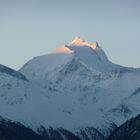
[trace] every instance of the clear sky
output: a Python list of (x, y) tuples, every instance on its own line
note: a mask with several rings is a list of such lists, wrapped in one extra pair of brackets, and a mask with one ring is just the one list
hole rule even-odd
[(49, 53), (55, 48), (59, 47), (63, 44), (69, 43), (75, 36), (80, 36), (90, 42), (94, 42), (97, 41), (104, 50), (108, 56), (110, 60), (114, 62), (125, 66), (140, 67), (140, 0), (0, 0), (0, 63), (13, 68), (18, 69), (25, 63), (30, 59), (35, 56)]

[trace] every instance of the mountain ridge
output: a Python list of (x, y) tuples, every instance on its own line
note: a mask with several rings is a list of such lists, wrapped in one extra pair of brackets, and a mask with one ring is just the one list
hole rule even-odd
[(0, 71), (1, 73), (5, 73), (12, 76), (23, 80), (28, 81), (26, 77), (22, 74), (19, 72), (8, 67), (1, 64), (0, 65)]

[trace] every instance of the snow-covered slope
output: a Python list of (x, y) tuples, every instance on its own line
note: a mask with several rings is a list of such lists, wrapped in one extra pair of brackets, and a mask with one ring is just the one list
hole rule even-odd
[(57, 49), (51, 54), (40, 56), (34, 58), (25, 64), (21, 70), (20, 71), (26, 75), (29, 79), (43, 79), (47, 73), (48, 73), (56, 69), (61, 68), (70, 61), (73, 57), (73, 51), (72, 51), (68, 48), (64, 46), (61, 46), (63, 47)]
[[(14, 91), (12, 92), (8, 90), (4, 91), (1, 86), (2, 92), (10, 98), (14, 94), (14, 98), (21, 97), (26, 93), (25, 99), (19, 104), (9, 106), (3, 103), (0, 107), (1, 116), (24, 123), (32, 127), (34, 130), (42, 124), (46, 129), (50, 127), (57, 128), (63, 128), (84, 139), (85, 134), (90, 139), (104, 139), (103, 137), (108, 135), (116, 126), (121, 124), (130, 118), (140, 113), (140, 102), (139, 104), (140, 96), (140, 69), (129, 68), (117, 65), (111, 62), (97, 42), (95, 43), (89, 43), (77, 36), (70, 44), (60, 47), (50, 54), (33, 58), (22, 67), (17, 74), (8, 75), (8, 78), (12, 76), (12, 80), (6, 79), (11, 84), (16, 79), (22, 83), (17, 89), (14, 84)], [(5, 83), (4, 78), (0, 83)], [(8, 73), (2, 73), (2, 76), (6, 74)], [(96, 137), (92, 138), (94, 134)], [(24, 74), (27, 78), (23, 77)], [(19, 90), (22, 93), (18, 93)], [(23, 76), (16, 76), (21, 75)]]
[(3, 103), (5, 106), (5, 104), (10, 106), (11, 105), (18, 104), (22, 103), (25, 98), (26, 94), (25, 88), (28, 83), (28, 81), (25, 76), (20, 73), (17, 71), (12, 70), (12, 69), (2, 65), (0, 65), (0, 106), (3, 107)]

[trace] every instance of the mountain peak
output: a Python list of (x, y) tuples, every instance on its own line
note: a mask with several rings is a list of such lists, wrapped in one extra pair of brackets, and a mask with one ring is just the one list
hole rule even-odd
[(86, 41), (80, 37), (75, 37), (71, 43), (69, 44), (74, 44), (85, 43)]
[(75, 37), (73, 41), (68, 45), (71, 46), (79, 46), (90, 47), (94, 49), (100, 48), (99, 47), (99, 46), (97, 42), (93, 43), (90, 43), (83, 39), (84, 38), (79, 37)]

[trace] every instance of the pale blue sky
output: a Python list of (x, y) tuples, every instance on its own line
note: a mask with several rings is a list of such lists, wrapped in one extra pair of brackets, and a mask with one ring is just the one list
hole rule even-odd
[(127, 66), (140, 67), (140, 0), (0, 0), (0, 63), (6, 65), (15, 69), (18, 69), (25, 63), (30, 59), (35, 56), (46, 54), (50, 52), (55, 48), (59, 47), (63, 44), (69, 43), (75, 36), (80, 36), (90, 42), (98, 41), (101, 46), (104, 50), (108, 56), (110, 60), (116, 63)]

